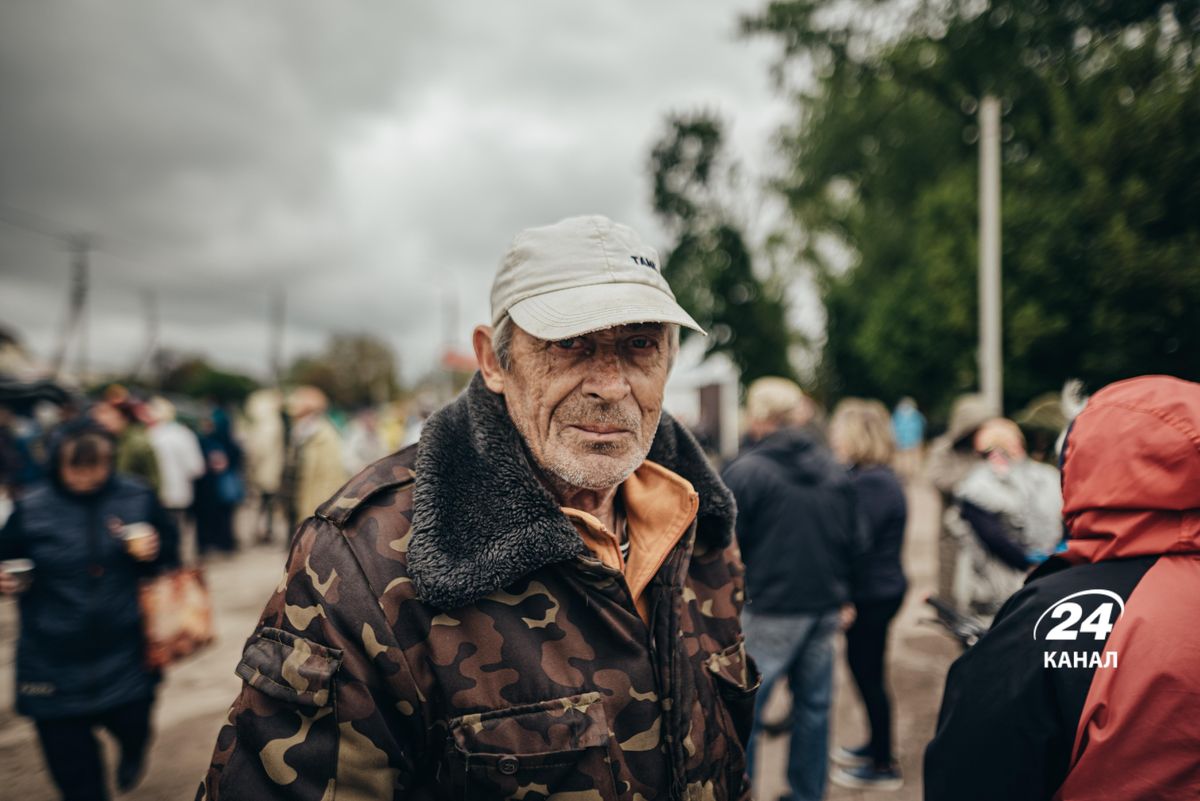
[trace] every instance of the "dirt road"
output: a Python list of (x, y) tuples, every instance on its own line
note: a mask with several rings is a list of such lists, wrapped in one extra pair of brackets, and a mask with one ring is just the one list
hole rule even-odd
[[(241, 682), (232, 671), (263, 605), (282, 574), (284, 556), (280, 546), (243, 549), (234, 559), (209, 563), (208, 572), (217, 607), (218, 645), (169, 671), (155, 711), (156, 736), (146, 778), (135, 791), (123, 797), (132, 801), (168, 801), (191, 798), (210, 757), (215, 738)], [(909, 492), (912, 511), (904, 558), (912, 588), (893, 631), (891, 669), (898, 746), (907, 785), (898, 793), (870, 794), (830, 787), (829, 801), (876, 798), (909, 801), (920, 798), (920, 765), (922, 750), (932, 733), (946, 669), (956, 654), (956, 647), (936, 629), (918, 622), (924, 616), (920, 601), (933, 585), (936, 497), (930, 488), (918, 487)], [(56, 796), (42, 762), (32, 724), (12, 713), (14, 643), (16, 628), (16, 605), (9, 599), (0, 601), (0, 801), (53, 801)], [(833, 736), (834, 744), (859, 744), (863, 738), (863, 715), (840, 659)], [(786, 741), (780, 737), (764, 744), (756, 794), (761, 801), (772, 801), (782, 793)]]

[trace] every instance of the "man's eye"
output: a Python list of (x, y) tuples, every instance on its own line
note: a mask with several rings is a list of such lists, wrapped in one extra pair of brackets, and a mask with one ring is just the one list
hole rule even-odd
[(556, 348), (563, 350), (574, 350), (579, 348), (582, 340), (578, 338), (570, 338), (568, 339), (558, 340), (553, 343)]
[(645, 350), (657, 348), (657, 343), (653, 338), (647, 337), (636, 337), (629, 340), (631, 347), (638, 350)]

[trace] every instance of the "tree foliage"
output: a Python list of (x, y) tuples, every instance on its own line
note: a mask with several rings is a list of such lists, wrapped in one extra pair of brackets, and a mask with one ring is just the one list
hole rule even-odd
[(176, 354), (160, 351), (156, 358), (160, 378), (159, 391), (169, 394), (180, 395), (212, 401), (220, 405), (239, 404), (260, 385), (256, 380), (248, 376), (214, 367), (202, 356)]
[(313, 385), (325, 392), (333, 405), (343, 408), (355, 408), (379, 404), (393, 399), (397, 392), (396, 369), (396, 356), (390, 345), (377, 337), (364, 334), (334, 334), (320, 354), (299, 357), (288, 370), (287, 383)]
[[(1115, 379), (1156, 371), (1200, 380), (1200, 147), (1200, 76), (1195, 58), (1200, 37), (1200, 2), (1132, 0), (889, 3), (861, 0), (838, 7), (811, 0), (778, 0), (742, 22), (746, 33), (770, 36), (782, 46), (779, 74), (795, 63), (815, 70), (815, 84), (796, 94), (797, 117), (779, 139), (789, 170), (777, 182), (802, 233), (801, 259), (815, 268), (829, 319), (820, 375), (831, 392), (895, 398), (907, 394), (941, 411), (955, 394), (976, 388), (977, 102), (987, 93), (1003, 102), (1002, 203), (1005, 400), (1009, 409), (1075, 375), (1094, 389)], [(852, 254), (851, 268), (839, 269), (830, 254)], [(890, 15), (891, 23), (873, 31), (863, 22)]]
[(655, 213), (676, 239), (661, 268), (681, 304), (709, 334), (706, 353), (726, 352), (740, 370), (743, 385), (765, 375), (793, 376), (788, 353), (791, 341), (786, 320), (785, 282), (771, 270), (764, 276), (755, 271), (755, 260), (741, 227), (735, 222), (722, 195), (730, 191), (732, 165), (726, 163), (721, 122), (708, 114), (670, 116), (665, 133), (652, 150), (650, 168)]

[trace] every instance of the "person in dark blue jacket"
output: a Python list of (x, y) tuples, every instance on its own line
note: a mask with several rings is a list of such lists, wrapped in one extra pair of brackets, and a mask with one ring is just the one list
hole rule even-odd
[(793, 381), (769, 376), (755, 381), (746, 393), (751, 444), (721, 475), (737, 501), (736, 534), (746, 567), (746, 604), (743, 621), (747, 650), (762, 672), (762, 689), (758, 694), (747, 762), (752, 767), (756, 736), (764, 729), (763, 712), (773, 682), (786, 677), (794, 698), (787, 772), (792, 801), (817, 801), (824, 797), (827, 776), (829, 712), (832, 699), (834, 640), (851, 597), (851, 582), (865, 544), (865, 528), (859, 524), (850, 476), (807, 427), (814, 417), (812, 403)]
[[(0, 593), (19, 594), (20, 630), (17, 653), (17, 712), (33, 718), (50, 773), (66, 801), (108, 799), (100, 745), (92, 731), (99, 726), (110, 730), (122, 747), (116, 782), (122, 790), (132, 787), (140, 777), (150, 734), (150, 714), (160, 674), (144, 667), (144, 646), (138, 596), (138, 581), (178, 561), (176, 530), (147, 484), (114, 471), (115, 445), (110, 435), (87, 419), (66, 424), (51, 441), (51, 475), (20, 498), (0, 535), (0, 559), (32, 560), (32, 581), (19, 583), (13, 574), (0, 570)], [(149, 524), (154, 531), (129, 527), (133, 524)]]
[(235, 511), (244, 494), (241, 472), (242, 450), (233, 437), (229, 417), (222, 408), (216, 407), (209, 416), (201, 420), (199, 443), (206, 462), (206, 472), (195, 481), (194, 509), (196, 517), (196, 537), (198, 554), (204, 556), (211, 553), (230, 554), (237, 550), (237, 540), (234, 525)]
[(902, 485), (889, 465), (896, 450), (886, 408), (880, 402), (849, 398), (837, 405), (830, 423), (830, 444), (839, 460), (850, 467), (859, 509), (870, 535), (870, 545), (855, 574), (853, 598), (856, 616), (846, 633), (847, 661), (867, 713), (870, 732), (869, 742), (855, 748), (838, 748), (832, 755), (840, 767), (831, 774), (832, 783), (849, 788), (895, 790), (903, 785), (892, 747), (891, 703), (886, 688), (886, 642), (889, 628), (902, 603), (908, 584), (901, 565), (901, 553), (907, 517), (907, 504)]

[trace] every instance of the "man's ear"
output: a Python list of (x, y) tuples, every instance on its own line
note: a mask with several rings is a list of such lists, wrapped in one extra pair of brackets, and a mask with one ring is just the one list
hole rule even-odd
[(504, 387), (504, 373), (499, 364), (492, 343), (492, 330), (490, 326), (480, 325), (474, 329), (472, 337), (473, 347), (485, 385), (493, 392), (502, 395)]

